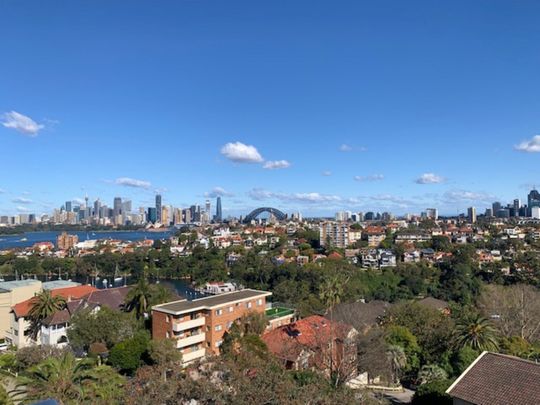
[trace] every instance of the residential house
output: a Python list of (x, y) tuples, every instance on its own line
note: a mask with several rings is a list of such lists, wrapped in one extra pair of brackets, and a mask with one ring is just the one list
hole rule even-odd
[(540, 364), (535, 362), (511, 356), (488, 352), (483, 352), (455, 381), (446, 392), (452, 397), (454, 405), (535, 405), (540, 404)]
[(287, 369), (298, 370), (318, 370), (328, 375), (332, 372), (339, 372), (346, 380), (356, 374), (357, 362), (357, 352), (356, 339), (358, 332), (351, 326), (316, 315), (314, 315), (275, 329), (264, 334), (262, 338), (267, 345), (270, 352), (274, 354), (283, 364)]

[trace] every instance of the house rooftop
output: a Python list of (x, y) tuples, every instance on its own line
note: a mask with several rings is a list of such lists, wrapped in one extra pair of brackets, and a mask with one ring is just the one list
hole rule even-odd
[(483, 352), (446, 391), (449, 395), (467, 403), (478, 405), (506, 405), (510, 404), (531, 405), (540, 403), (540, 364), (534, 362), (511, 356), (487, 352)]
[[(79, 299), (87, 295), (96, 290), (96, 288), (89, 285), (79, 285), (79, 286), (63, 288), (59, 288), (51, 290), (51, 294), (53, 297), (57, 296), (61, 296), (68, 300), (73, 299)], [(27, 316), (29, 311), (36, 299), (37, 298), (33, 297), (12, 306), (12, 310), (17, 318)]]
[(243, 290), (225, 293), (208, 297), (201, 298), (190, 301), (186, 300), (186, 299), (153, 306), (152, 310), (174, 314), (179, 314), (201, 309), (208, 309), (228, 304), (258, 297), (262, 297), (271, 296), (271, 292), (262, 291), (250, 289), (245, 289)]

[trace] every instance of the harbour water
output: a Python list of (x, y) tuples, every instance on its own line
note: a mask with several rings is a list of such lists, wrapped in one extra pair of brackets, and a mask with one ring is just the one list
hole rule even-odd
[[(134, 231), (70, 231), (69, 234), (73, 234), (78, 236), (80, 241), (95, 239), (111, 239), (127, 241), (134, 241), (148, 239), (155, 240), (168, 238), (174, 234), (174, 231), (167, 230), (162, 232)], [(0, 249), (22, 248), (29, 247), (39, 242), (51, 242), (56, 244), (56, 240), (61, 231), (48, 231), (44, 232), (28, 232), (16, 235), (0, 235)]]

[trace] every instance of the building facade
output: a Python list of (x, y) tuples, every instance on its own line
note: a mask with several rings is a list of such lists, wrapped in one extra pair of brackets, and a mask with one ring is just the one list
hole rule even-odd
[[(236, 321), (249, 312), (266, 313), (266, 299), (272, 294), (269, 292), (247, 289), (246, 289), (188, 301), (184, 299), (152, 307), (152, 333), (153, 339), (175, 339), (178, 350), (182, 353), (183, 363), (187, 364), (211, 354), (219, 355), (224, 335), (232, 325)], [(281, 322), (276, 317), (272, 322)]]

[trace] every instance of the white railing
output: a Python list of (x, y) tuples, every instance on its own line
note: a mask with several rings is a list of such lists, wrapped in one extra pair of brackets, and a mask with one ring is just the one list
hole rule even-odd
[(173, 323), (173, 331), (178, 332), (198, 327), (203, 326), (205, 323), (205, 318), (206, 317), (202, 316), (199, 318), (187, 321), (183, 321), (179, 322), (177, 321)]
[(205, 334), (203, 333), (198, 333), (200, 334), (193, 335), (189, 337), (183, 338), (177, 340), (177, 348), (182, 348), (193, 345), (194, 344), (201, 343), (205, 341)]
[(205, 356), (205, 350), (204, 348), (199, 350), (182, 354), (182, 359), (184, 363), (190, 362), (203, 357)]

